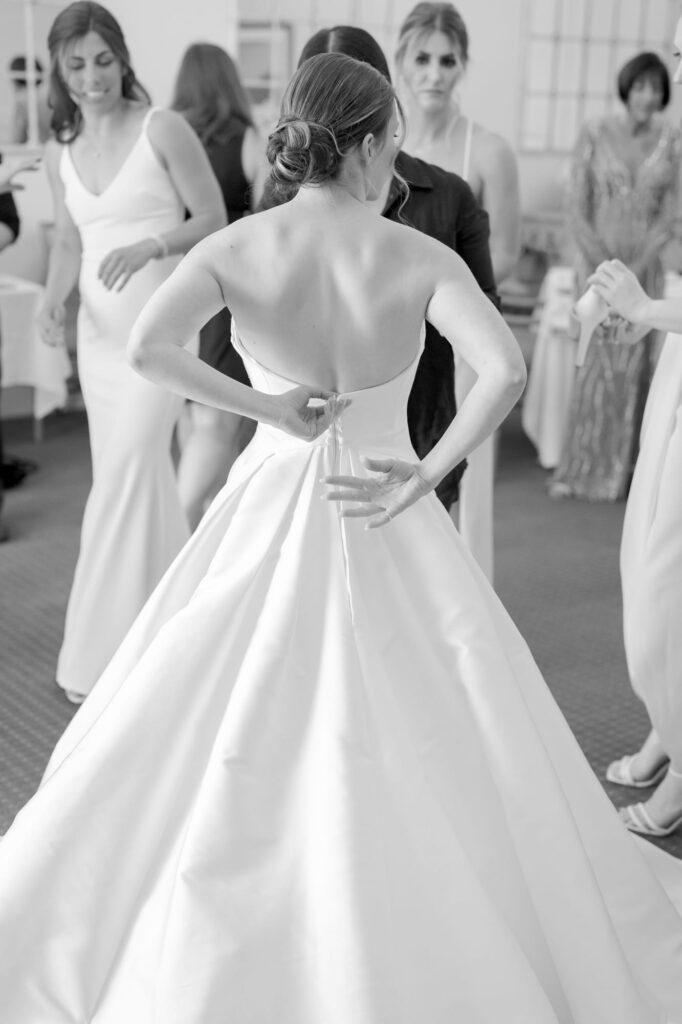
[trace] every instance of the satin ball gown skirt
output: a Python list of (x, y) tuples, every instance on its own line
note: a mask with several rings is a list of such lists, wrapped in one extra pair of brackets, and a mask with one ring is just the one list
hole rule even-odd
[[(526, 646), (433, 494), (378, 531), (364, 531), (362, 520), (344, 520), (323, 496), (322, 476), (363, 471), (360, 455), (412, 457), (404, 413), (415, 365), (385, 385), (357, 392), (333, 428), (311, 445), (261, 426), (197, 530), (172, 565), (55, 751), (43, 784), (0, 844), (0, 996), (4, 1024), (51, 1021), (97, 1024), (441, 1024), (653, 1024), (682, 1019), (682, 920), (635, 842), (619, 821), (552, 699)], [(283, 392), (292, 384), (247, 360), (254, 387)], [(680, 881), (680, 865), (665, 858), (674, 883)]]

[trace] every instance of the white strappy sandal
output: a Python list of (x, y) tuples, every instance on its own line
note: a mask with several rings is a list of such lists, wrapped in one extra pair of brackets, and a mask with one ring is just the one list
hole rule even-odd
[(639, 803), (619, 809), (619, 816), (621, 820), (629, 830), (640, 835), (661, 838), (669, 836), (675, 832), (682, 824), (682, 814), (665, 826), (659, 825), (653, 821), (644, 803)]
[(651, 775), (645, 778), (635, 779), (632, 773), (632, 766), (638, 755), (630, 753), (611, 763), (607, 768), (605, 776), (608, 781), (618, 785), (634, 788), (649, 788), (661, 781), (668, 771), (669, 759), (665, 759), (663, 763), (654, 770)]

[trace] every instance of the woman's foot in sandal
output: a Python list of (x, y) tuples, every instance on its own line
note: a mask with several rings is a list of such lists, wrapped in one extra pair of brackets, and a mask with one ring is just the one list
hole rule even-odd
[(682, 826), (682, 773), (669, 769), (665, 778), (648, 801), (622, 808), (619, 813), (620, 818), (629, 830), (645, 836), (662, 837), (669, 836)]
[(668, 769), (669, 757), (663, 748), (656, 732), (652, 730), (639, 751), (635, 754), (625, 755), (608, 766), (606, 773), (606, 779), (615, 784), (635, 788), (646, 788), (656, 785), (664, 778)]

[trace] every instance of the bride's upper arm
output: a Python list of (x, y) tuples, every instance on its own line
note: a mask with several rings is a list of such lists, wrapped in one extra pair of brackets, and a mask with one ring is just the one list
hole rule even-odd
[(222, 231), (195, 246), (181, 261), (172, 273), (154, 293), (143, 309), (133, 327), (128, 344), (128, 357), (134, 365), (154, 348), (186, 345), (212, 317), (225, 307), (224, 284), (217, 267), (216, 251)]
[(482, 291), (466, 265), (458, 255), (440, 245), (433, 253), (429, 266), (431, 294), (427, 304), (426, 319), (449, 341), (453, 348), (478, 374), (501, 371), (520, 380), (525, 381), (525, 364), (516, 339), (502, 317)]

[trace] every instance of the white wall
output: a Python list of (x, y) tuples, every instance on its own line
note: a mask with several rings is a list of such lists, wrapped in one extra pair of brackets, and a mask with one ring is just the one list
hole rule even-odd
[[(413, 0), (111, 0), (108, 5), (124, 29), (136, 71), (157, 104), (166, 104), (171, 96), (173, 80), (182, 52), (189, 43), (204, 40), (218, 43), (234, 53), (237, 20), (269, 20), (275, 11), (282, 20), (293, 22), (292, 55), (294, 63), (307, 37), (319, 27), (345, 23), (361, 24), (374, 34), (391, 60), (399, 24), (413, 5)], [(525, 0), (459, 0), (459, 7), (470, 32), (470, 66), (460, 89), (463, 108), (476, 120), (501, 134), (515, 146), (519, 136), (520, 96), (523, 78), (523, 13)], [(39, 221), (50, 216), (50, 203), (45, 182), (39, 177), (30, 179), (28, 190), (18, 198), (24, 226), (22, 242), (0, 257), (0, 267), (38, 280), (44, 270), (44, 256), (37, 244), (40, 234)], [(559, 208), (568, 159), (564, 156), (520, 154), (522, 200), (526, 212), (535, 213)], [(24, 51), (22, 8), (9, 0), (0, 0), (0, 139), (11, 99), (8, 80), (1, 72), (13, 54)], [(37, 49), (40, 57), (46, 57), (46, 32), (60, 4), (36, 7)], [(677, 88), (668, 114), (678, 125), (682, 114), (682, 88)]]

